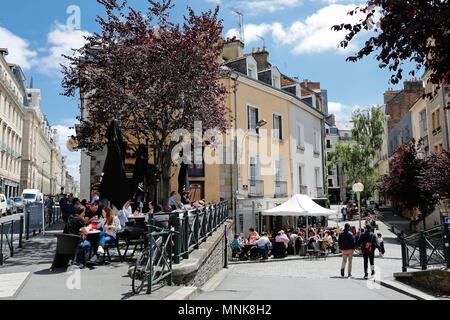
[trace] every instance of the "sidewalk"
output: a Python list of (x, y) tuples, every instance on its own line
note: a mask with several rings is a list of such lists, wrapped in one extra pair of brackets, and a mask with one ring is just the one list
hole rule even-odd
[(127, 274), (130, 265), (128, 262), (120, 263), (111, 249), (112, 263), (91, 268), (80, 269), (71, 267), (50, 272), (56, 248), (56, 239), (54, 235), (62, 231), (62, 224), (59, 224), (52, 230), (31, 239), (25, 244), (23, 249), (17, 252), (14, 257), (6, 260), (4, 266), (0, 268), (0, 299), (29, 300), (109, 300), (162, 300), (181, 288), (166, 286), (154, 291), (151, 295), (142, 294), (138, 296), (132, 296), (131, 279)]
[(402, 216), (395, 213), (391, 210), (387, 209), (388, 210), (384, 209), (386, 210), (381, 212), (382, 216), (381, 221), (382, 221), (390, 228), (394, 228), (395, 232), (398, 236), (402, 231), (405, 234), (410, 234), (410, 226), (411, 220), (408, 219)]

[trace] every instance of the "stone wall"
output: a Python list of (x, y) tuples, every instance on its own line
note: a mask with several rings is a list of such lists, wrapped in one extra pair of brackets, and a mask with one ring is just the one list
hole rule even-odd
[(425, 290), (436, 295), (450, 295), (450, 270), (429, 270), (425, 271), (409, 272), (401, 273), (397, 273), (393, 275), (397, 280), (412, 286), (420, 288)]
[(234, 236), (232, 230), (232, 222), (230, 219), (207, 239), (207, 241), (201, 244), (199, 249), (193, 251), (190, 255), (189, 259), (183, 259), (179, 265), (173, 265), (173, 280), (176, 285), (182, 285), (198, 287), (202, 286), (224, 267), (225, 259), (225, 226), (230, 227), (230, 232), (228, 240), (228, 257), (231, 257), (231, 243)]

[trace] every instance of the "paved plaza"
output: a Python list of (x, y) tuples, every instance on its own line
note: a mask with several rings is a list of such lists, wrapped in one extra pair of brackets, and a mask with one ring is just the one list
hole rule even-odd
[[(235, 299), (241, 300), (250, 299), (278, 299), (282, 300), (307, 299), (360, 299), (387, 300), (410, 299), (410, 297), (379, 285), (372, 281), (363, 280), (363, 259), (359, 256), (353, 257), (353, 278), (343, 278), (339, 275), (341, 264), (341, 256), (330, 256), (325, 259), (312, 260), (298, 256), (280, 260), (241, 262), (231, 262), (222, 279), (218, 280), (218, 284), (214, 290), (200, 294), (197, 298), (206, 300)], [(131, 280), (127, 275), (129, 263), (120, 263), (116, 256), (111, 264), (81, 270), (77, 268), (52, 272), (48, 271), (52, 262), (56, 244), (55, 233), (60, 232), (62, 225), (58, 225), (45, 234), (32, 238), (14, 258), (9, 258), (0, 270), (0, 299), (39, 299), (62, 300), (93, 299), (109, 300), (146, 299), (163, 300), (178, 290), (180, 287), (164, 287), (149, 295), (133, 296), (131, 292)], [(386, 225), (379, 223), (379, 231), (383, 234), (386, 251), (385, 257), (376, 257), (376, 279), (391, 279), (394, 272), (401, 272), (401, 251), (395, 235), (389, 231)], [(330, 225), (337, 224), (342, 227), (345, 222), (330, 221)], [(358, 225), (358, 221), (352, 221), (351, 225)]]

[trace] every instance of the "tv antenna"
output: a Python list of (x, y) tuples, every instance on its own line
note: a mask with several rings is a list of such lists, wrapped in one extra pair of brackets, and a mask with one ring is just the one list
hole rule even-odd
[(244, 14), (239, 10), (234, 8), (230, 8), (231, 11), (235, 13), (238, 17), (239, 35), (240, 40), (244, 43), (245, 43), (244, 32)]
[(263, 48), (265, 48), (266, 47), (265, 42), (265, 38), (261, 36), (257, 35), (255, 36), (260, 39), (261, 41), (262, 39), (263, 44)]

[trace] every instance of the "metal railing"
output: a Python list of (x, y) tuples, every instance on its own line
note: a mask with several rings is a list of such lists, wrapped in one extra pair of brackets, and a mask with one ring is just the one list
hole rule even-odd
[[(168, 214), (170, 218), (170, 222), (174, 229), (175, 233), (173, 237), (174, 245), (173, 260), (175, 264), (179, 264), (181, 259), (189, 259), (189, 256), (192, 251), (198, 249), (201, 243), (206, 242), (207, 238), (221, 226), (228, 218), (228, 202), (226, 201), (203, 208), (177, 213)], [(150, 215), (150, 224), (154, 225), (154, 215)]]
[(317, 190), (317, 197), (323, 197), (324, 195), (324, 189), (320, 187), (316, 188)]
[[(12, 220), (8, 222), (2, 223), (0, 226), (0, 265), (3, 265), (4, 261), (8, 258), (14, 256), (15, 249), (22, 247), (22, 238), (23, 234), (22, 232), (24, 224), (23, 216), (21, 216), (20, 221), (16, 221)], [(16, 232), (18, 234), (15, 236)]]
[(286, 196), (287, 194), (287, 182), (285, 181), (275, 181), (275, 196)]
[(263, 197), (264, 195), (264, 181), (262, 180), (249, 180), (249, 196), (254, 197)]
[[(62, 214), (59, 206), (54, 206), (51, 215), (48, 215), (46, 220), (45, 214), (42, 213), (42, 203), (31, 203), (25, 205), (24, 212), (18, 220), (13, 220), (0, 224), (0, 265), (2, 265), (7, 258), (13, 257), (16, 249), (22, 248), (23, 240), (29, 240), (31, 236), (41, 232), (44, 227), (49, 227), (55, 224), (62, 219)], [(45, 221), (45, 225), (43, 225), (43, 221)]]
[(300, 194), (304, 194), (307, 195), (308, 193), (308, 187), (306, 186), (300, 185), (299, 188), (299, 192)]
[(444, 230), (444, 226), (438, 226), (431, 229), (407, 236), (398, 236), (401, 243), (402, 257), (402, 268), (403, 272), (407, 272), (407, 268), (426, 270), (430, 267), (445, 267), (448, 263), (449, 258), (444, 245), (448, 230)]

